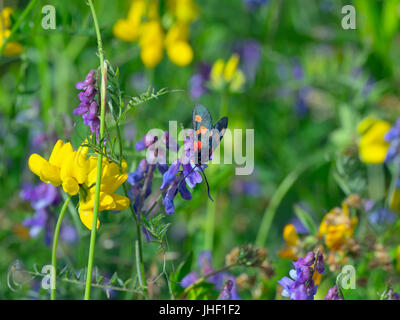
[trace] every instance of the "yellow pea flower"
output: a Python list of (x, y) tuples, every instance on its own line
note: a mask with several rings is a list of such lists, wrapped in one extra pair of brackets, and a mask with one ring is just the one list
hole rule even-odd
[(196, 18), (198, 13), (198, 9), (193, 0), (168, 0), (168, 4), (171, 10), (174, 14), (178, 21), (189, 22), (194, 21)]
[(358, 127), (358, 129), (362, 136), (361, 137), (359, 145), (359, 151), (361, 160), (365, 163), (375, 164), (379, 164), (384, 162), (389, 147), (389, 143), (384, 140), (384, 136), (389, 130), (391, 126), (389, 122), (382, 120), (376, 120), (368, 118), (362, 121)]
[(294, 246), (297, 244), (298, 240), (298, 236), (294, 225), (293, 224), (289, 224), (284, 227), (283, 236), (284, 239), (288, 245), (289, 246)]
[(11, 18), (10, 18), (13, 13), (13, 9), (9, 7), (4, 7), (0, 14), (0, 30), (7, 29), (9, 29), (11, 26)]
[(278, 253), (279, 256), (283, 258), (287, 258), (292, 260), (296, 260), (297, 258), (296, 251), (297, 253), (297, 247), (299, 243), (298, 235), (296, 231), (295, 226), (292, 224), (288, 224), (284, 226), (283, 235), (283, 239), (285, 240), (287, 247), (283, 250)]
[[(129, 175), (125, 173), (127, 169), (127, 165), (124, 160), (122, 164), (122, 174), (117, 164), (110, 162), (106, 159), (103, 159), (100, 192), (99, 211), (110, 210), (120, 211), (126, 209), (129, 205), (130, 201), (127, 197), (114, 193), (118, 188), (121, 185), (125, 182)], [(97, 157), (90, 157), (89, 162), (89, 169), (90, 171), (87, 177), (85, 184), (86, 195), (82, 196), (79, 203), (79, 215), (82, 222), (87, 228), (91, 230), (92, 226), (93, 213), (95, 196), (95, 187), (97, 175)], [(100, 223), (97, 219), (97, 229)]]
[(81, 185), (86, 181), (89, 167), (89, 160), (86, 158), (87, 148), (79, 148), (78, 151), (74, 151), (70, 142), (64, 144), (62, 140), (58, 140), (54, 146), (48, 161), (39, 155), (37, 154), (32, 154), (28, 161), (28, 165), (31, 171), (37, 175), (44, 183), (50, 183), (56, 187), (62, 185), (65, 192), (71, 195), (74, 195), (78, 193)]
[(224, 73), (223, 75), (226, 82), (230, 82), (232, 79), (237, 69), (239, 62), (240, 58), (238, 54), (234, 53), (231, 57), (227, 62), (224, 69)]
[(342, 250), (349, 240), (353, 235), (355, 227), (358, 221), (357, 217), (351, 218), (349, 213), (348, 206), (344, 201), (341, 208), (334, 208), (324, 216), (319, 228), (319, 237), (324, 237), (326, 246), (333, 251), (337, 251)]
[(183, 41), (178, 41), (167, 47), (167, 54), (170, 60), (175, 64), (182, 67), (189, 65), (192, 62), (193, 58), (193, 51), (191, 47), (187, 42)]

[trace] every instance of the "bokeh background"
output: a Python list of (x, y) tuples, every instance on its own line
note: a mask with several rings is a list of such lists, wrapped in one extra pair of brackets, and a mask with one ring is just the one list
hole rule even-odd
[[(177, 197), (175, 214), (165, 218), (169, 225), (166, 255), (161, 254), (157, 243), (145, 243), (144, 256), (147, 276), (152, 279), (163, 271), (163, 257), (170, 274), (191, 251), (195, 258), (202, 250), (211, 250), (215, 268), (223, 266), (226, 254), (237, 246), (256, 243), (264, 216), (268, 214), (271, 218), (265, 241), (257, 244), (267, 249), (274, 273), (261, 278), (255, 270), (242, 268), (231, 272), (238, 276), (243, 272), (256, 277), (255, 283), (239, 292), (243, 299), (280, 299), (277, 280), (289, 272), (291, 261), (277, 255), (284, 248), (283, 227), (295, 219), (294, 206), (301, 206), (318, 225), (329, 210), (340, 205), (346, 196), (356, 193), (363, 197), (368, 194), (367, 167), (358, 158), (359, 122), (370, 114), (394, 123), (400, 110), (399, 89), (400, 74), (399, 1), (353, 0), (357, 15), (357, 29), (343, 30), (341, 9), (349, 1), (329, 0), (219, 0), (194, 1), (197, 15), (189, 22), (190, 31), (187, 40), (193, 51), (191, 62), (184, 66), (176, 65), (165, 52), (161, 61), (152, 69), (143, 64), (138, 40), (122, 41), (113, 30), (116, 22), (127, 17), (132, 1), (95, 0), (95, 5), (100, 25), (106, 58), (118, 69), (121, 89), (127, 96), (138, 96), (149, 88), (177, 90), (133, 108), (122, 123), (124, 140), (131, 172), (144, 154), (135, 150), (135, 145), (152, 127), (167, 130), (170, 119), (190, 128), (193, 105), (198, 102), (208, 107), (215, 120), (221, 115), (229, 116), (229, 129), (255, 129), (254, 172), (249, 176), (235, 176), (235, 164), (213, 165), (206, 171), (215, 203), (208, 201), (205, 184), (197, 185), (190, 202)], [(36, 152), (47, 156), (57, 138), (71, 141), (76, 149), (89, 131), (72, 111), (79, 105), (75, 84), (98, 66), (97, 43), (89, 8), (85, 1), (54, 1), (36, 2), (12, 38), (23, 47), (19, 54), (0, 58), (0, 299), (46, 299), (48, 294), (40, 285), (40, 280), (28, 281), (19, 288), (11, 288), (6, 284), (9, 270), (17, 265), (24, 270), (33, 271), (50, 262), (50, 250), (45, 228), (35, 235), (23, 222), (34, 214), (32, 206), (20, 196), (24, 184), (39, 181), (27, 168), (29, 154)], [(128, 211), (101, 214), (102, 226), (98, 233), (95, 260), (98, 273), (110, 279), (115, 272), (124, 280), (131, 278), (135, 271), (134, 249), (135, 229)], [(78, 271), (86, 267), (90, 232), (76, 219), (76, 198), (65, 219), (70, 229), (60, 244), (59, 266)], [(374, 254), (367, 251), (357, 265), (359, 288), (353, 298), (376, 298), (376, 292), (384, 290), (389, 277), (397, 279), (396, 271), (368, 267), (367, 257)], [(220, 90), (209, 84), (209, 70), (218, 59), (228, 60), (235, 52), (240, 56), (239, 67), (245, 77), (238, 90)], [(83, 284), (61, 282), (58, 296), (68, 299), (80, 299), (83, 294)], [(56, 30), (42, 28), (42, 6), (52, 4), (56, 10)], [(94, 288), (93, 298), (133, 298), (135, 294)], [(13, 8), (12, 25), (30, 3), (16, 0), (0, 2), (3, 6)], [(167, 1), (159, 0), (160, 23), (166, 30), (172, 25)], [(394, 262), (397, 224), (392, 222), (385, 247)], [(165, 278), (152, 285), (152, 298), (169, 298)], [(336, 273), (332, 272), (320, 285), (320, 299), (334, 285)], [(54, 224), (59, 208), (48, 211), (50, 225)], [(391, 171), (384, 167), (380, 173), (390, 182)], [(161, 185), (161, 175), (155, 175), (154, 187)], [(377, 229), (374, 234), (386, 234), (387, 229)], [(196, 92), (197, 87), (204, 84), (204, 92)], [(206, 236), (214, 228), (212, 241)]]

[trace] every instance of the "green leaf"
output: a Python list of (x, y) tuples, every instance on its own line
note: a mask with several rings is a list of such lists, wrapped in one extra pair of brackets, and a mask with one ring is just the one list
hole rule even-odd
[(174, 295), (178, 296), (183, 290), (183, 289), (180, 284), (181, 281), (191, 270), (193, 258), (193, 252), (191, 251), (188, 255), (186, 259), (180, 264), (176, 272), (171, 274), (170, 278), (171, 280), (171, 289), (174, 294)]
[(295, 204), (294, 209), (295, 213), (305, 227), (309, 230), (311, 234), (316, 235), (317, 233), (317, 227), (309, 214), (298, 206), (296, 205)]

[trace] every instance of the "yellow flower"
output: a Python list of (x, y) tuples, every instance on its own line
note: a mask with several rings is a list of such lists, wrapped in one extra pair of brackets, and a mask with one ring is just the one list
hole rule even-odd
[(141, 59), (145, 66), (149, 68), (152, 68), (159, 64), (162, 59), (163, 55), (163, 46), (164, 36), (160, 21), (154, 20), (142, 24), (140, 30), (140, 37), (139, 44), (141, 47), (141, 54), (140, 52)]
[[(11, 21), (10, 17), (13, 13), (12, 9), (8, 7), (5, 7), (0, 14), (0, 47), (2, 46), (4, 41), (9, 37), (11, 32), (9, 28), (11, 27)], [(16, 56), (22, 53), (23, 49), (23, 47), (20, 43), (13, 41), (7, 43), (3, 51), (3, 55), (11, 57)]]
[(297, 258), (296, 251), (297, 253), (297, 248), (296, 248), (299, 242), (297, 233), (294, 225), (292, 224), (286, 224), (284, 228), (283, 233), (283, 237), (288, 247), (278, 253), (279, 256), (283, 258), (287, 258), (292, 260), (296, 260)]
[(359, 131), (362, 135), (360, 140), (359, 147), (360, 157), (363, 162), (373, 164), (379, 164), (384, 162), (389, 147), (389, 143), (384, 140), (385, 134), (389, 131), (390, 127), (390, 123), (386, 121), (368, 118), (362, 121), (358, 127)]
[(178, 41), (167, 47), (167, 54), (170, 60), (175, 64), (181, 67), (187, 66), (188, 65), (192, 62), (193, 58), (193, 51), (190, 45), (186, 42), (182, 41)]
[(189, 22), (193, 21), (196, 19), (198, 10), (193, 0), (169, 0), (168, 5), (178, 21)]
[(62, 140), (58, 140), (52, 151), (48, 161), (39, 155), (37, 154), (32, 154), (28, 161), (28, 165), (31, 171), (37, 175), (44, 183), (50, 183), (56, 187), (62, 184), (62, 186), (65, 192), (71, 195), (75, 195), (79, 192), (80, 184), (82, 184), (86, 181), (89, 168), (89, 163), (87, 157), (86, 159), (87, 148), (80, 148), (76, 151), (74, 151), (70, 142), (64, 144)]
[[(149, 1), (141, 0), (133, 0), (127, 19), (120, 19), (114, 24), (113, 31), (114, 35), (121, 40), (129, 42), (138, 41), (141, 49), (140, 57), (144, 65), (148, 68), (153, 68), (159, 64), (162, 60), (165, 48), (169, 59), (175, 64), (179, 66), (186, 66), (192, 62), (193, 58), (193, 50), (188, 42), (189, 36), (189, 27), (188, 23), (194, 19), (192, 10), (194, 4), (189, 1), (170, 3), (170, 7), (176, 17), (176, 21), (168, 31), (166, 36), (164, 36), (164, 31), (162, 27), (158, 11), (159, 2), (156, 0)], [(147, 21), (141, 21), (145, 17)]]
[(232, 79), (237, 69), (239, 62), (240, 58), (238, 54), (234, 53), (231, 57), (227, 62), (224, 69), (224, 73), (223, 75), (226, 82), (230, 82)]
[[(118, 211), (126, 209), (129, 205), (130, 201), (127, 197), (114, 193), (126, 180), (129, 175), (125, 173), (127, 169), (126, 161), (122, 162), (122, 173), (120, 173), (119, 167), (116, 163), (110, 162), (106, 159), (103, 158), (100, 191), (99, 212), (106, 210), (113, 210)], [(79, 203), (79, 215), (82, 222), (88, 229), (92, 230), (92, 224), (95, 194), (95, 189), (97, 174), (97, 157), (90, 157), (89, 162), (89, 172), (84, 187), (87, 194), (82, 196)], [(97, 219), (97, 229), (100, 223)]]
[(213, 86), (217, 89), (221, 89), (224, 85), (229, 85), (229, 89), (233, 92), (240, 91), (243, 86), (245, 82), (245, 77), (243, 72), (237, 68), (238, 66), (240, 58), (238, 54), (233, 54), (229, 60), (225, 64), (225, 61), (219, 58), (214, 64), (211, 70), (210, 77), (211, 82)]
[(113, 28), (113, 32), (114, 36), (123, 41), (132, 42), (136, 40), (139, 36), (139, 30), (142, 18), (146, 11), (146, 0), (134, 0), (131, 5), (129, 10), (127, 19), (120, 19), (114, 24)]
[(298, 236), (294, 225), (293, 224), (289, 224), (284, 227), (283, 236), (283, 237), (286, 242), (288, 246), (296, 246), (296, 245), (298, 241)]
[(13, 9), (9, 7), (6, 7), (1, 11), (0, 16), (0, 30), (7, 29), (9, 29), (11, 26), (11, 18), (10, 18), (13, 13)]

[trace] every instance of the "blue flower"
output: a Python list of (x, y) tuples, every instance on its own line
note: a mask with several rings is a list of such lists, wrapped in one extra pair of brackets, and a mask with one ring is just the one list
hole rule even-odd
[(330, 289), (329, 289), (327, 294), (324, 299), (325, 300), (343, 300), (343, 298), (339, 296), (339, 294), (337, 286), (335, 286)]
[[(44, 229), (45, 233), (45, 244), (50, 245), (52, 241), (54, 225), (55, 225), (55, 216), (53, 210), (61, 201), (61, 197), (58, 189), (52, 185), (41, 182), (37, 185), (28, 184), (24, 184), (19, 196), (24, 200), (30, 202), (31, 206), (35, 211), (32, 217), (24, 219), (22, 224), (30, 229), (29, 233), (32, 238), (37, 237)], [(63, 222), (60, 231), (60, 240), (68, 243), (75, 243), (78, 238), (75, 228)]]
[[(324, 272), (324, 268), (323, 255), (319, 253), (316, 259), (314, 252), (309, 252), (305, 258), (299, 258), (297, 261), (293, 263), (295, 269), (290, 270), (289, 274), (290, 278), (285, 276), (277, 282), (283, 287), (282, 296), (288, 297), (291, 300), (313, 300), (317, 290), (318, 286), (314, 283), (313, 279), (313, 275), (315, 271), (319, 273), (321, 274)], [(314, 263), (315, 265), (315, 270), (314, 269)]]
[[(215, 274), (207, 278), (207, 282), (214, 284), (214, 288), (218, 291), (220, 291), (220, 299), (225, 300), (239, 300), (241, 299), (237, 291), (236, 286), (236, 282), (234, 276), (226, 272), (222, 271)], [(203, 277), (216, 271), (212, 264), (212, 259), (210, 251), (203, 251), (199, 253), (197, 261), (197, 266), (201, 271), (200, 273)], [(185, 288), (189, 286), (199, 279), (199, 275), (197, 271), (192, 271), (183, 278), (180, 283), (183, 288)]]
[(99, 109), (98, 104), (95, 99), (97, 93), (95, 73), (95, 70), (91, 70), (87, 75), (84, 81), (76, 83), (76, 89), (81, 91), (78, 95), (79, 100), (81, 101), (78, 107), (73, 110), (73, 114), (82, 116), (84, 124), (90, 127), (91, 132), (96, 133), (97, 140), (99, 138), (100, 124), (99, 113)]
[(189, 82), (190, 90), (190, 94), (192, 98), (197, 99), (201, 97), (203, 95), (209, 92), (209, 90), (206, 85), (209, 80), (210, 80), (210, 76), (211, 66), (207, 64), (203, 63), (200, 63), (198, 67), (198, 72), (193, 75), (190, 79)]
[(384, 138), (385, 141), (390, 143), (390, 145), (385, 158), (385, 162), (387, 163), (391, 162), (398, 156), (400, 149), (400, 118), (398, 118), (395, 123), (391, 128), (385, 135)]

